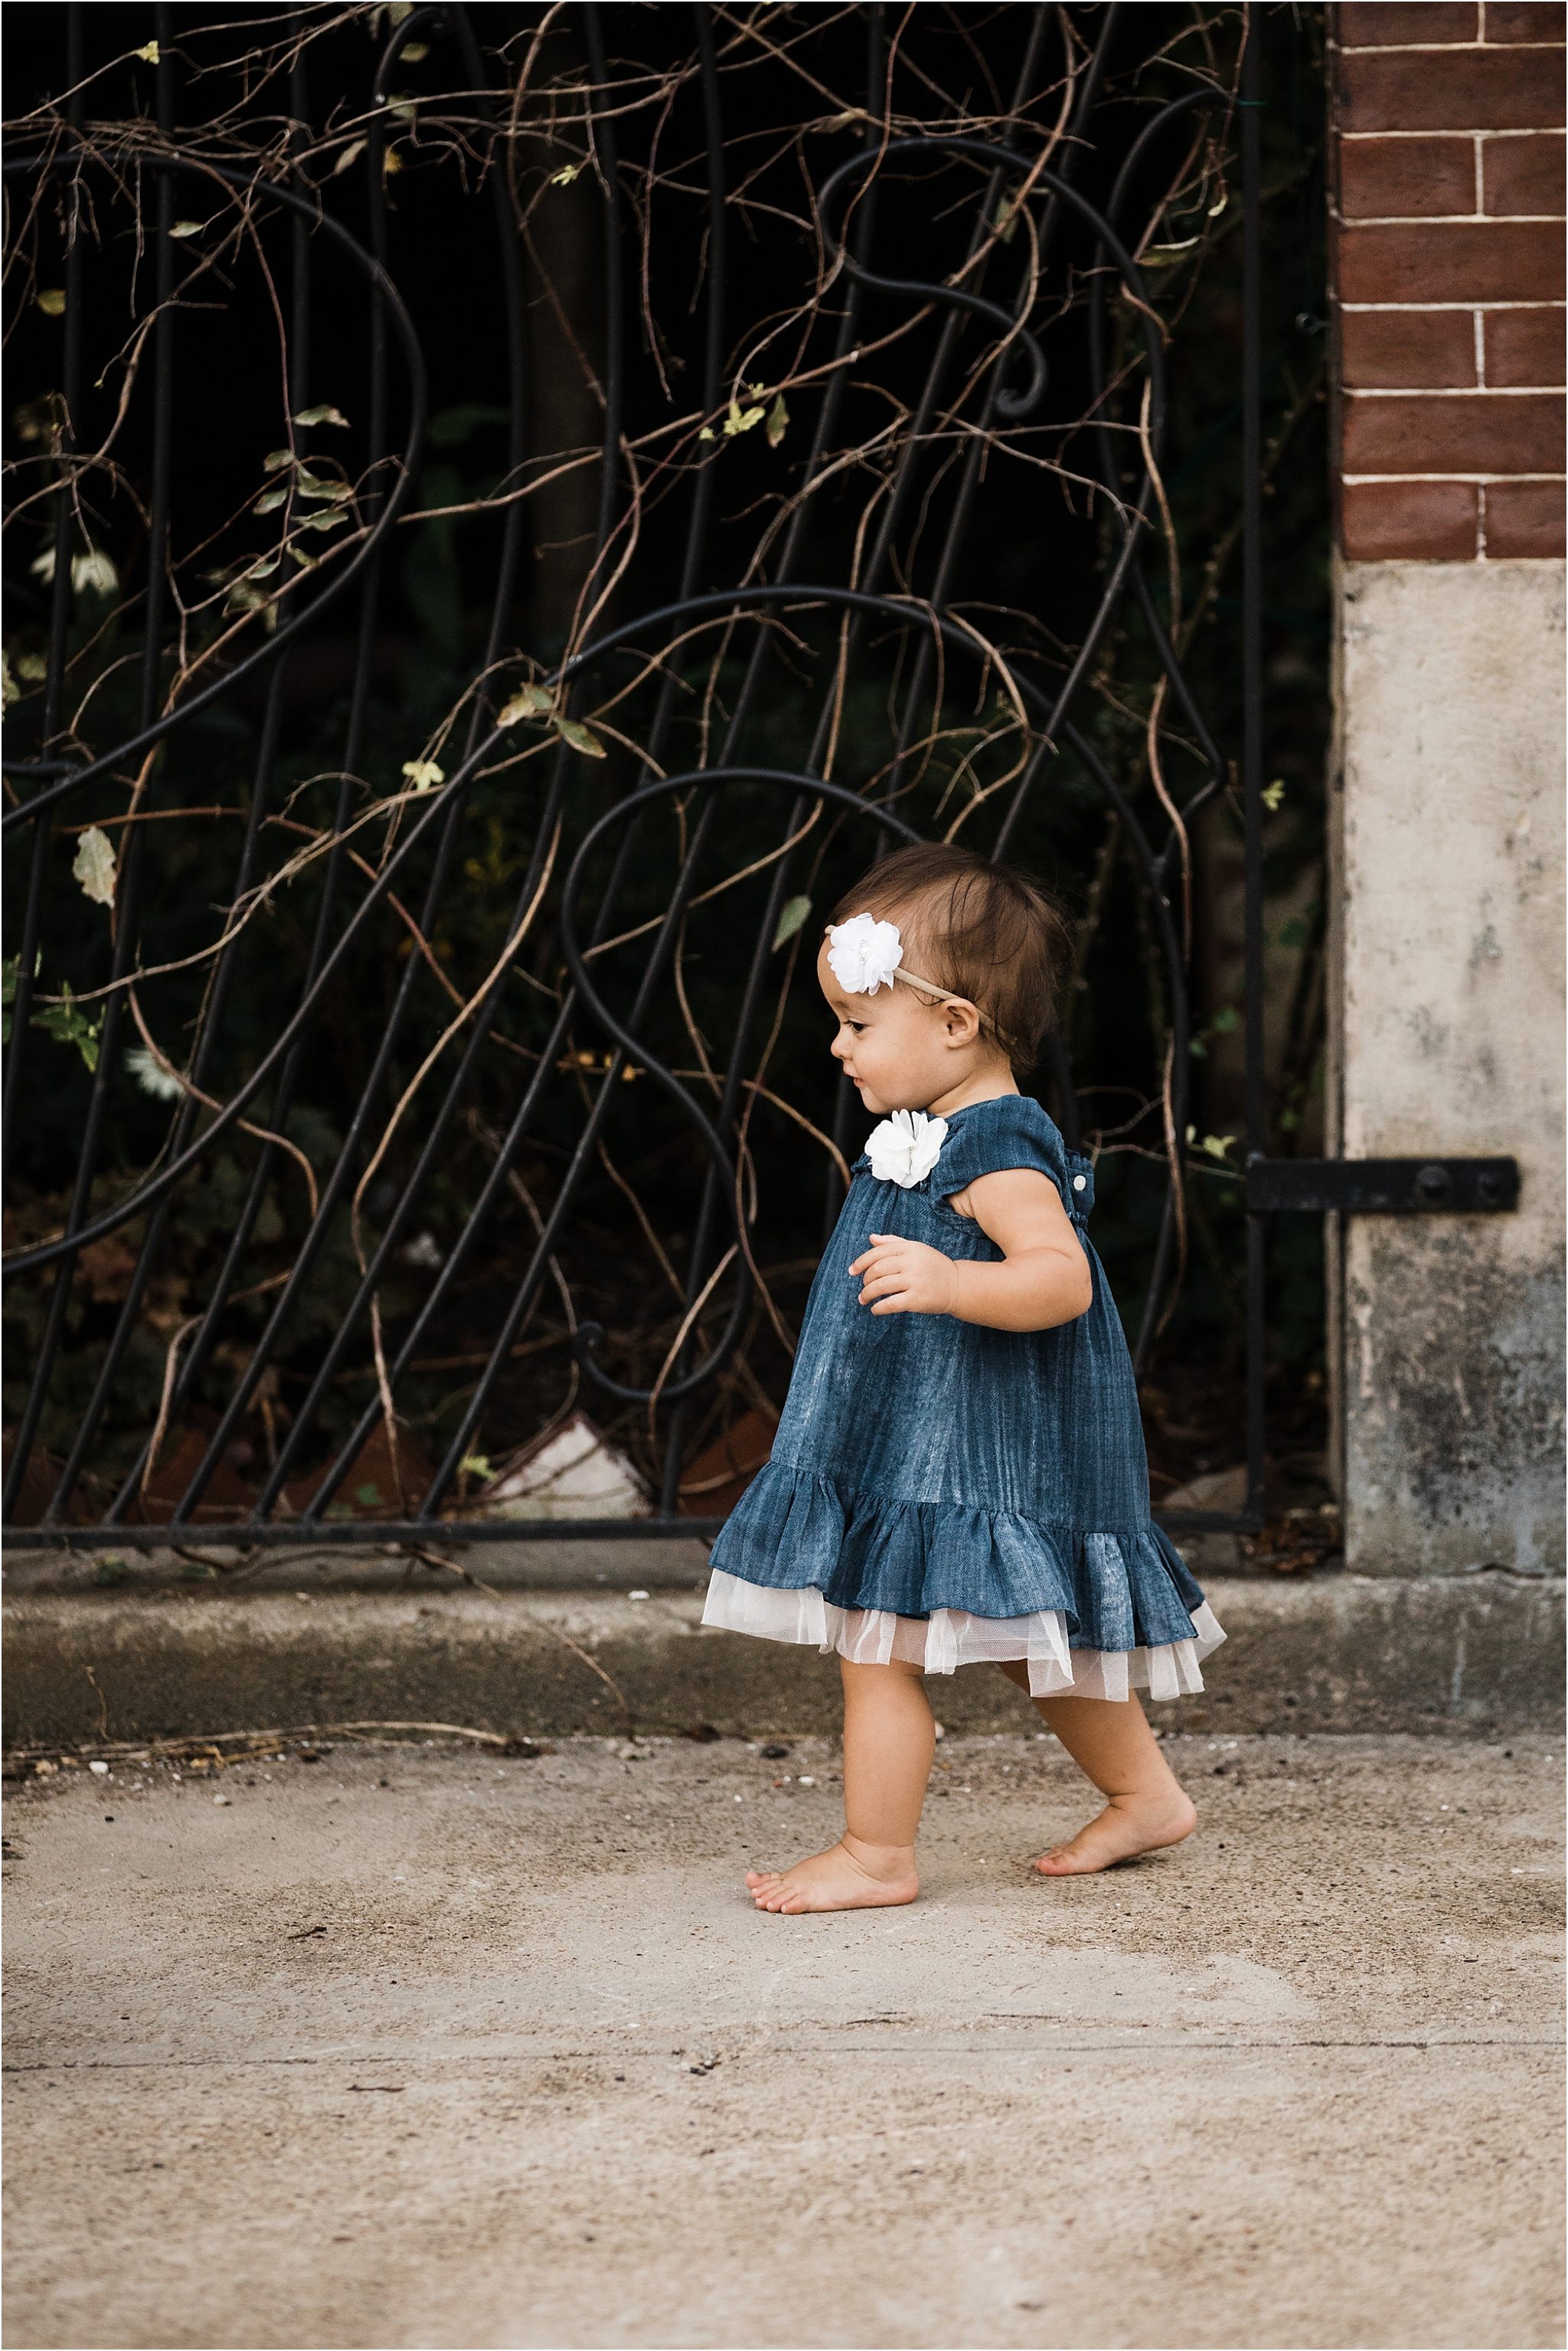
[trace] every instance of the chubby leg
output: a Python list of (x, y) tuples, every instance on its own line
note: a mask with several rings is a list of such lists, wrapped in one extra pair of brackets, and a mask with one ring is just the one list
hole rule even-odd
[[(1197, 1810), (1170, 1769), (1134, 1694), (1124, 1701), (1063, 1697), (1034, 1699), (1040, 1717), (1086, 1775), (1108, 1800), (1103, 1811), (1068, 1843), (1040, 1856), (1032, 1865), (1044, 1876), (1092, 1873), (1146, 1852), (1181, 1842), (1196, 1827)], [(1027, 1691), (1028, 1667), (1020, 1662), (1002, 1665), (1001, 1671)]]
[(899, 1664), (857, 1665), (840, 1659), (845, 1707), (843, 1749), (846, 1829), (838, 1844), (783, 1872), (748, 1872), (747, 1886), (759, 1909), (785, 1913), (904, 1904), (915, 1900), (919, 1889), (914, 1846), (935, 1750), (935, 1727), (918, 1667)]

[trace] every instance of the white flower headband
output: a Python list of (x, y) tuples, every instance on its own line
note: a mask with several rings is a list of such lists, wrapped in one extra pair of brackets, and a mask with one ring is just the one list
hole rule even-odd
[(891, 989), (895, 980), (902, 980), (939, 1002), (968, 1004), (976, 1010), (981, 1029), (1005, 1046), (1005, 1040), (993, 1018), (968, 998), (909, 969), (903, 962), (903, 945), (898, 926), (862, 912), (841, 925), (827, 926), (828, 962), (836, 978), (849, 994), (875, 995), (884, 984)]
[(828, 963), (847, 993), (873, 995), (899, 979), (943, 1000), (967, 1001), (903, 966), (903, 943), (898, 926), (864, 912), (838, 925), (828, 925)]

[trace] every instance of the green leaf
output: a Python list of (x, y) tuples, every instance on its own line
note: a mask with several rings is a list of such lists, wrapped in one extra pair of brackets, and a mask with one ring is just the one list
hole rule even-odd
[(8, 655), (0, 654), (0, 701), (6, 709), (16, 701), (21, 698), (21, 691), (12, 673)]
[(89, 1017), (74, 1000), (68, 983), (62, 983), (61, 1002), (42, 1007), (33, 1017), (31, 1024), (60, 1042), (76, 1047), (89, 1072), (97, 1071), (99, 1038), (104, 1018), (102, 1011)]
[(723, 427), (723, 433), (728, 438), (748, 432), (763, 420), (765, 411), (760, 405), (749, 407), (742, 412), (737, 402), (732, 398)]
[(297, 465), (298, 460), (294, 452), (287, 448), (279, 448), (269, 452), (264, 460), (263, 471), (268, 474)]
[(778, 448), (784, 438), (789, 423), (789, 415), (782, 392), (776, 394), (767, 417), (766, 438), (769, 448)]
[(179, 240), (188, 239), (197, 235), (205, 226), (205, 223), (193, 219), (184, 218), (172, 223), (168, 233), (172, 238)]
[(255, 611), (266, 608), (275, 616), (277, 607), (270, 605), (267, 593), (242, 579), (235, 582), (229, 589), (225, 597), (225, 610), (236, 612)]
[(40, 290), (36, 297), (37, 307), (47, 316), (57, 317), (63, 315), (66, 308), (66, 296), (63, 288), (50, 287)]
[(543, 717), (554, 710), (554, 696), (549, 689), (538, 684), (528, 684), (509, 698), (497, 715), (497, 726), (509, 726), (527, 719)]
[(1309, 944), (1312, 935), (1312, 925), (1304, 916), (1297, 915), (1290, 918), (1283, 924), (1278, 935), (1278, 946), (1289, 949), (1301, 949)]
[(578, 164), (565, 167), (551, 175), (549, 183), (551, 186), (563, 187), (570, 185), (580, 174), (583, 165)]
[(134, 57), (139, 60), (155, 65), (159, 63), (161, 58), (160, 43), (155, 39), (150, 41), (133, 52)]
[(254, 511), (259, 515), (265, 515), (277, 509), (286, 502), (289, 495), (290, 485), (280, 483), (262, 493), (256, 502)]
[(489, 1458), (482, 1454), (470, 1454), (464, 1457), (459, 1465), (460, 1473), (488, 1480), (494, 1474), (493, 1466)]
[(296, 530), (327, 531), (338, 528), (345, 525), (349, 518), (340, 507), (329, 507), (313, 513), (298, 516), (294, 527)]
[(113, 847), (107, 835), (97, 826), (89, 826), (80, 834), (72, 868), (73, 876), (90, 901), (106, 905), (112, 905), (115, 892), (116, 866)]
[(343, 1521), (351, 1520), (355, 1515), (352, 1504), (343, 1500), (336, 1500), (328, 1505), (322, 1515), (328, 1521)]
[(401, 772), (409, 781), (415, 792), (425, 793), (438, 789), (445, 780), (444, 769), (434, 760), (416, 760), (402, 764)]
[(1208, 1026), (1212, 1034), (1229, 1034), (1237, 1030), (1241, 1025), (1241, 1017), (1237, 1008), (1227, 1006), (1215, 1014)]
[(1286, 788), (1283, 779), (1276, 778), (1261, 790), (1260, 797), (1263, 806), (1272, 813), (1278, 811), (1285, 797)]
[(329, 403), (321, 403), (300, 412), (294, 415), (291, 421), (298, 426), (307, 428), (329, 424), (346, 429), (350, 422), (338, 408)]
[(383, 1507), (383, 1499), (378, 1486), (372, 1481), (359, 1485), (354, 1490), (356, 1501), (363, 1508), (370, 1509)]
[(780, 912), (772, 946), (776, 952), (800, 931), (810, 912), (811, 901), (808, 895), (797, 895), (787, 901)]
[(296, 487), (300, 497), (308, 500), (342, 503), (351, 499), (352, 492), (349, 484), (324, 479), (301, 469), (297, 475)]
[(592, 729), (579, 721), (557, 718), (554, 722), (560, 736), (572, 747), (588, 758), (601, 758), (607, 756), (604, 744)]
[(1226, 1160), (1229, 1148), (1237, 1139), (1235, 1135), (1218, 1136), (1213, 1134), (1204, 1135), (1199, 1148), (1210, 1156), (1222, 1161)]

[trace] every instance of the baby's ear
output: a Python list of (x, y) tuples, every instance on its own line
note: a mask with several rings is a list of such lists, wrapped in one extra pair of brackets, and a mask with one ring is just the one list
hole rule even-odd
[(980, 1018), (977, 1008), (966, 999), (954, 998), (946, 1000), (944, 1006), (944, 1025), (948, 1040), (956, 1045), (966, 1045), (973, 1041), (979, 1032)]

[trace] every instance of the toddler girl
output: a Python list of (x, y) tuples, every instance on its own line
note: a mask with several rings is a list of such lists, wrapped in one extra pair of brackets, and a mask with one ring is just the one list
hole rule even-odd
[(839, 1027), (831, 1047), (876, 1125), (812, 1285), (773, 1457), (745, 1493), (716, 1541), (704, 1623), (839, 1652), (844, 1697), (844, 1834), (830, 1850), (746, 1881), (758, 1907), (782, 1913), (910, 1902), (918, 1893), (914, 1845), (934, 1752), (935, 1727), (920, 1677), (989, 1660), (1030, 1695), (1045, 1722), (1108, 1802), (1096, 1819), (1033, 1865), (1048, 1876), (1095, 1870), (1187, 1836), (1197, 1813), (1160, 1752), (1133, 1688), (1162, 1698), (1203, 1687), (1198, 1663), (1224, 1636), (1180, 1557), (1153, 1519), (1132, 1363), (1103, 1273), (1083, 1228), (1092, 1202), (1092, 1169), (1016, 1083), (1048, 1025), (1064, 933), (1048, 901), (1022, 878), (968, 852), (939, 845), (906, 849), (876, 866), (836, 910), (818, 960), (818, 978)]

